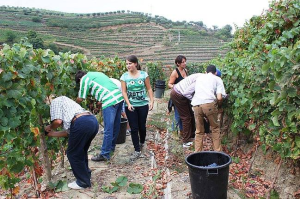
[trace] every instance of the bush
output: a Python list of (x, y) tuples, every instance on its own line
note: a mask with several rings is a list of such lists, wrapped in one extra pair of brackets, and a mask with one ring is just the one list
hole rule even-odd
[(13, 43), (15, 40), (17, 36), (13, 31), (10, 31), (6, 32), (6, 42), (9, 43)]
[(33, 17), (32, 20), (33, 22), (40, 23), (42, 21), (40, 17)]
[(150, 80), (151, 87), (152, 86), (154, 86), (155, 81), (158, 80), (164, 80), (164, 81), (166, 80), (166, 76), (163, 68), (163, 64), (160, 62), (147, 62), (146, 66), (148, 69), (148, 73)]

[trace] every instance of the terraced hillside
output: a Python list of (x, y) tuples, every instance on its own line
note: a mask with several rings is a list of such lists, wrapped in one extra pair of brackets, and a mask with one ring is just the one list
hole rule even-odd
[(152, 17), (147, 14), (121, 11), (107, 13), (75, 14), (62, 13), (51, 11), (22, 8), (7, 7), (1, 6), (0, 11), (0, 42), (5, 42), (4, 35), (5, 31), (10, 30), (14, 32), (19, 37), (25, 36), (29, 30), (34, 30), (42, 37), (45, 42), (67, 47), (81, 49), (87, 56), (106, 57), (112, 57), (116, 56), (123, 58), (133, 53), (145, 61), (160, 61), (165, 65), (173, 65), (174, 59), (179, 54), (186, 55), (188, 62), (199, 63), (205, 62), (217, 56), (224, 54), (226, 50), (220, 48), (225, 42), (205, 32), (204, 34), (193, 26), (188, 24), (174, 25), (168, 27), (163, 24), (158, 22), (159, 16)]

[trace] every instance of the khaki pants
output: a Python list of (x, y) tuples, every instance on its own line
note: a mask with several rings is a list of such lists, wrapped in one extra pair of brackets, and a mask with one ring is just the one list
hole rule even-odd
[(206, 116), (210, 124), (210, 128), (212, 132), (212, 136), (213, 146), (214, 151), (221, 151), (220, 134), (220, 128), (218, 120), (218, 111), (217, 106), (215, 102), (212, 103), (204, 104), (192, 107), (194, 108), (194, 113), (196, 122), (196, 126), (195, 147), (195, 152), (197, 152), (202, 151), (203, 147), (203, 139), (205, 131), (204, 128), (204, 124), (203, 119), (204, 121), (204, 116)]

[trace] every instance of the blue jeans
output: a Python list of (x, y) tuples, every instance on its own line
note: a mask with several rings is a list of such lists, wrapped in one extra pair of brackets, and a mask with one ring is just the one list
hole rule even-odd
[(148, 105), (144, 105), (146, 106), (137, 107), (136, 106), (134, 111), (129, 111), (127, 106), (126, 108), (126, 113), (129, 123), (131, 130), (131, 136), (135, 151), (140, 151), (140, 143), (145, 143), (146, 133), (146, 121), (149, 109), (149, 107)]
[(173, 122), (172, 128), (173, 130), (177, 129), (178, 126), (180, 131), (182, 131), (183, 127), (182, 126), (182, 122), (179, 115), (177, 108), (174, 106), (174, 114), (175, 122)]
[(76, 178), (76, 181), (78, 185), (85, 188), (87, 187), (91, 187), (91, 183), (90, 181), (91, 175), (91, 171), (88, 166), (88, 157), (87, 153), (91, 142), (94, 138), (98, 132), (99, 126), (98, 122), (95, 116), (91, 115), (85, 115), (80, 117), (75, 121), (71, 124), (69, 137), (68, 141), (67, 156), (69, 160), (73, 173)]
[(101, 155), (107, 159), (110, 159), (110, 152), (115, 150), (116, 142), (119, 132), (120, 128), (121, 116), (121, 112), (123, 101), (119, 103), (112, 106), (106, 107), (108, 108), (103, 109), (104, 132), (104, 136), (100, 155)]

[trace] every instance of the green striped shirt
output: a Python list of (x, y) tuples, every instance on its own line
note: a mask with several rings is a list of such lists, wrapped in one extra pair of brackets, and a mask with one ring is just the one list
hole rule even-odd
[(89, 92), (97, 101), (102, 102), (102, 108), (104, 109), (108, 107), (116, 104), (124, 100), (122, 94), (118, 88), (109, 77), (104, 74), (100, 72), (88, 72), (87, 74), (83, 76), (80, 82), (80, 87), (78, 95), (79, 98), (81, 98), (85, 99), (87, 96)]

